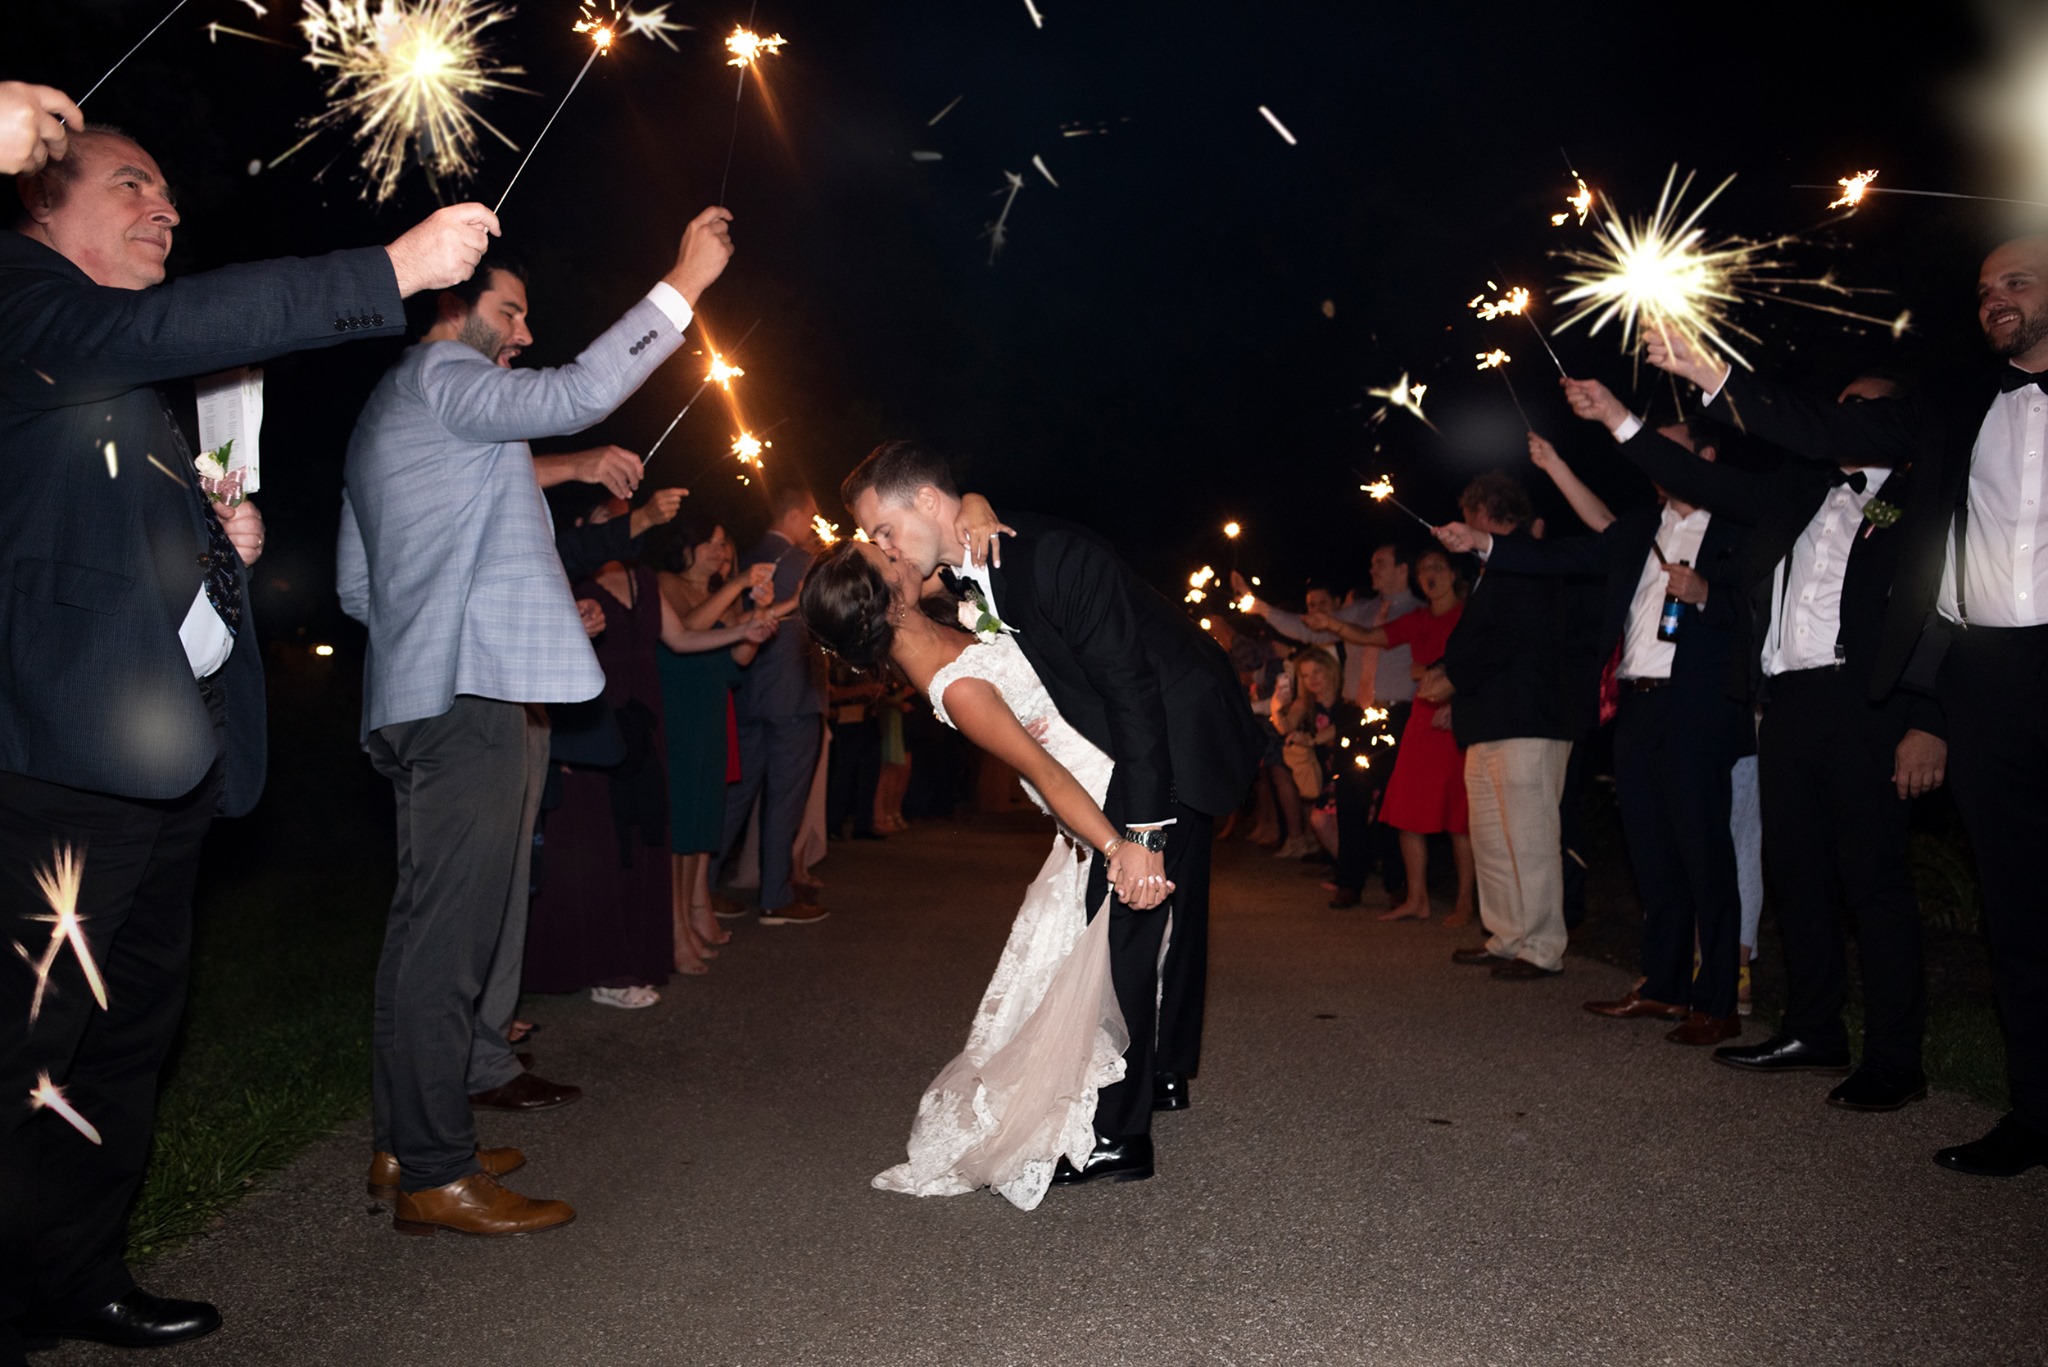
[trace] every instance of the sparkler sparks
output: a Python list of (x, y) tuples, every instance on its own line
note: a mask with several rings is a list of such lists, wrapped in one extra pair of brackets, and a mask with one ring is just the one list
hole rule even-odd
[(1237, 521), (1230, 521), (1225, 523), (1222, 529), (1224, 535), (1228, 538), (1234, 540), (1242, 534), (1242, 526)]
[[(1007, 219), (1014, 201), (1024, 183), (1022, 175), (1004, 170), (1007, 183), (1007, 194), (997, 219), (986, 227), (983, 235), (990, 239), (991, 245), (989, 264), (993, 265), (998, 255), (1007, 242)], [(1004, 190), (999, 189), (995, 194), (1005, 194)]]
[(1285, 141), (1290, 146), (1298, 145), (1298, 140), (1273, 112), (1268, 107), (1261, 105), (1257, 110), (1273, 128)]
[(50, 866), (34, 869), (35, 880), (52, 912), (30, 918), (52, 924), (51, 939), (38, 962), (18, 941), (14, 948), (30, 966), (36, 980), (29, 1013), (30, 1025), (36, 1023), (49, 983), (50, 975), (65, 946), (69, 945), (79, 962), (89, 988), (102, 1011), (108, 1007), (106, 989), (87, 941), (76, 909), (83, 871), (83, 856), (73, 847), (57, 846)]
[(1496, 349), (1492, 351), (1476, 354), (1477, 364), (1476, 369), (1482, 371), (1502, 367), (1511, 360), (1510, 355), (1503, 350)]
[(765, 443), (748, 432), (742, 431), (733, 438), (731, 445), (731, 453), (744, 466), (748, 466), (757, 472), (763, 471), (763, 452), (769, 443)]
[(1412, 382), (1404, 370), (1396, 384), (1386, 388), (1370, 388), (1366, 391), (1369, 396), (1385, 399), (1389, 405), (1406, 410), (1439, 435), (1443, 435), (1441, 431), (1423, 412), (1421, 404), (1427, 389), (1426, 385)]
[[(1503, 316), (1524, 316), (1530, 299), (1530, 293), (1526, 288), (1514, 287), (1501, 299), (1488, 302), (1485, 295), (1477, 296), (1468, 304), (1482, 321), (1490, 321)], [(1489, 289), (1499, 288), (1489, 281)]]
[(1787, 235), (1760, 242), (1732, 237), (1710, 242), (1699, 218), (1735, 178), (1731, 175), (1688, 212), (1680, 209), (1694, 177), (1689, 173), (1680, 183), (1675, 165), (1667, 177), (1654, 214), (1628, 223), (1612, 217), (1604, 220), (1596, 249), (1566, 251), (1565, 258), (1582, 269), (1564, 277), (1572, 287), (1557, 297), (1558, 304), (1581, 304), (1559, 327), (1590, 318), (1589, 333), (1618, 320), (1624, 350), (1632, 349), (1640, 331), (1648, 327), (1679, 337), (1697, 350), (1710, 345), (1736, 363), (1749, 366), (1729, 335), (1756, 341), (1758, 337), (1735, 320), (1733, 307), (1744, 300), (1788, 303), (1879, 327), (1891, 328), (1894, 321), (1784, 294), (1786, 286), (1804, 286), (1846, 296), (1863, 292), (1840, 285), (1830, 276), (1803, 280), (1779, 273), (1788, 265), (1773, 254), (1795, 240)]
[(707, 382), (717, 384), (729, 394), (732, 380), (744, 376), (747, 372), (742, 368), (730, 363), (713, 349), (710, 366), (705, 378)]
[(103, 1141), (97, 1129), (65, 1099), (62, 1089), (54, 1084), (47, 1071), (39, 1071), (37, 1085), (30, 1095), (28, 1104), (34, 1109), (47, 1108), (54, 1111), (91, 1143), (101, 1145)]
[(787, 41), (779, 34), (764, 38), (741, 26), (725, 39), (725, 46), (733, 55), (726, 64), (733, 67), (747, 68), (755, 66), (758, 58), (764, 55), (778, 55)]
[(839, 524), (830, 522), (821, 514), (814, 514), (812, 521), (813, 531), (822, 545), (829, 548), (839, 541)]
[(1034, 166), (1054, 188), (1059, 188), (1059, 184), (1052, 174), (1040, 155), (1034, 154), (1031, 159)]
[(373, 13), (367, 0), (304, 0), (300, 27), (311, 48), (304, 60), (315, 69), (330, 72), (327, 109), (305, 122), (310, 136), (271, 163), (274, 167), (328, 126), (352, 125), (351, 139), (363, 150), (364, 196), (383, 203), (395, 190), (410, 154), (430, 178), (468, 179), (481, 127), (515, 150), (517, 145), (469, 107), (469, 98), (493, 90), (518, 90), (498, 77), (523, 73), (523, 68), (492, 66), (482, 38), (486, 29), (511, 17), (511, 10), (492, 7), (486, 0), (383, 0)]
[(1393, 496), (1394, 488), (1390, 477), (1383, 475), (1377, 480), (1360, 486), (1361, 491), (1365, 492), (1377, 502), (1389, 502), (1422, 525), (1426, 529), (1434, 531), (1433, 525)]
[(1584, 180), (1574, 173), (1577, 192), (1566, 197), (1567, 211), (1553, 214), (1550, 220), (1553, 226), (1562, 226), (1575, 212), (1578, 225), (1585, 224), (1593, 202), (1593, 193)]
[(1843, 193), (1828, 205), (1829, 209), (1846, 207), (1852, 209), (1860, 206), (1866, 192), (1879, 173), (1875, 168), (1837, 181)]

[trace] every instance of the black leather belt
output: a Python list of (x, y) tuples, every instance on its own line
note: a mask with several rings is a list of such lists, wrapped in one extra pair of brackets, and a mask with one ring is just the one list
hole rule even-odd
[(1637, 677), (1619, 679), (1618, 684), (1621, 691), (1627, 693), (1646, 693), (1670, 686), (1672, 680), (1667, 677)]

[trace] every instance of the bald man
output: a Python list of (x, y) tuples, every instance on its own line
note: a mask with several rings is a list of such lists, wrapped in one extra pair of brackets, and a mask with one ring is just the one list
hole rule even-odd
[(1911, 485), (1896, 523), (1869, 518), (1866, 534), (1898, 537), (1899, 564), (1869, 685), (1873, 702), (1897, 687), (1936, 694), (1949, 722), (1946, 770), (1976, 856), (1997, 999), (2005, 1027), (2013, 1109), (1984, 1138), (1938, 1151), (1937, 1164), (1973, 1176), (2012, 1176), (2048, 1162), (2048, 902), (2036, 852), (2048, 815), (2048, 555), (2040, 554), (2048, 515), (2048, 237), (2028, 236), (2001, 243), (1982, 262), (1976, 288), (1979, 327), (1999, 364), (1910, 396), (1836, 405), (1822, 395), (1798, 395), (1728, 366), (1677, 337), (1647, 336), (1650, 362), (1699, 385), (1707, 396), (1706, 413), (1808, 457), (1843, 464), (1912, 467)]

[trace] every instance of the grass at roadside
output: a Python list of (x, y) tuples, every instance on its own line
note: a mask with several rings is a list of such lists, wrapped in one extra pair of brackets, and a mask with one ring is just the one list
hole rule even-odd
[(389, 871), (368, 865), (355, 874), (272, 862), (260, 871), (209, 880), (199, 894), (192, 989), (181, 1043), (164, 1083), (151, 1162), (131, 1225), (130, 1256), (141, 1260), (203, 1231), (264, 1174), (281, 1167), (307, 1145), (367, 1111), (372, 976), (382, 930)]

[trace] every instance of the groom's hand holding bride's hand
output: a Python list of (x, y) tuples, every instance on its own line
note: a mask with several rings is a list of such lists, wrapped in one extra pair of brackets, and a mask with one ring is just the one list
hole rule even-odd
[(1145, 849), (1129, 840), (1118, 845), (1109, 862), (1109, 881), (1118, 898), (1134, 910), (1145, 911), (1158, 907), (1176, 888), (1165, 876), (1163, 854)]

